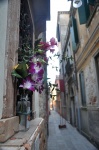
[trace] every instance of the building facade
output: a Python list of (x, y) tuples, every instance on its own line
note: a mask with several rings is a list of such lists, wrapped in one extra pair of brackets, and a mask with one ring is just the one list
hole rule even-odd
[[(99, 120), (97, 116), (99, 115), (98, 106), (99, 108), (99, 100), (98, 89), (99, 91), (98, 82), (98, 68), (97, 70), (98, 64), (99, 42), (99, 1), (89, 1), (87, 4), (87, 1), (83, 1), (82, 0), (83, 4), (80, 8), (78, 8), (75, 14), (75, 19), (77, 20), (78, 34), (78, 38), (79, 40), (77, 49), (75, 49), (75, 59), (77, 75), (78, 83), (78, 92), (77, 90), (79, 103), (80, 113), (80, 122), (81, 132), (83, 133), (91, 139), (92, 139), (97, 143), (99, 144), (99, 131), (98, 133), (99, 127)], [(82, 9), (86, 10), (84, 11), (85, 13), (84, 18), (81, 17)]]
[(63, 55), (68, 57), (69, 58), (65, 61), (63, 63), (64, 69), (66, 71), (61, 73), (64, 75), (65, 88), (66, 110), (66, 117), (69, 122), (73, 125), (77, 127), (79, 131), (93, 141), (98, 145), (99, 145), (99, 118), (98, 120), (99, 112), (99, 95), (98, 72), (98, 68), (99, 46), (99, 1), (96, 0), (92, 1), (82, 0), (82, 4), (79, 8), (75, 9), (71, 4), (71, 8), (69, 17), (69, 21), (67, 29), (67, 31), (64, 43), (64, 48), (62, 53)]
[[(58, 47), (59, 53), (58, 51), (59, 58), (58, 56), (59, 60), (59, 74), (58, 79), (56, 76), (56, 82), (58, 81), (59, 84), (60, 94), (58, 92), (58, 95), (61, 95), (57, 97), (58, 102), (57, 100), (57, 104), (58, 103), (57, 107), (58, 107), (57, 109), (60, 113), (62, 116), (66, 118), (66, 102), (65, 95), (64, 80), (64, 63), (63, 63), (65, 60), (65, 56), (63, 54), (64, 47), (66, 34), (69, 20), (69, 12), (64, 11), (60, 12), (62, 11), (58, 12), (57, 21), (57, 32), (56, 30), (57, 34), (58, 43)], [(58, 100), (59, 98), (60, 96), (60, 101)]]

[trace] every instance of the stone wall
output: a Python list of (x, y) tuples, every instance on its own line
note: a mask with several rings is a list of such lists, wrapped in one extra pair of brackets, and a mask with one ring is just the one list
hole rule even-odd
[(89, 121), (88, 119), (89, 123), (89, 131), (91, 138), (93, 138), (95, 142), (95, 139), (98, 143), (99, 145), (99, 108), (98, 110), (93, 108), (93, 109), (88, 111), (88, 117)]
[(97, 87), (98, 89), (97, 84), (96, 71), (94, 63), (95, 63), (94, 60), (94, 58), (91, 58), (90, 63), (86, 65), (88, 66), (85, 67), (85, 73), (84, 71), (85, 79), (85, 85), (86, 89), (85, 87), (86, 93), (86, 99), (87, 105), (91, 105), (89, 106), (95, 105), (93, 106), (97, 105), (98, 102)]
[(0, 77), (1, 84), (0, 93), (0, 142), (4, 142), (14, 134), (15, 134), (16, 130), (17, 132), (19, 128), (19, 119), (16, 115), (15, 117), (15, 108), (16, 104), (15, 97), (15, 90), (16, 88), (15, 83), (11, 75), (12, 70), (14, 65), (16, 64), (18, 60), (17, 57), (18, 55), (16, 51), (18, 49), (19, 41), (19, 29), (20, 11), (20, 0), (8, 0), (3, 0), (5, 1), (0, 1), (0, 17), (2, 18), (0, 22), (0, 38), (2, 42), (0, 44), (0, 68), (1, 72)]
[(5, 48), (6, 44), (6, 34), (7, 22), (7, 18), (8, 4), (8, 0), (2, 0), (4, 1), (0, 1), (0, 18), (3, 18), (1, 22), (0, 20), (0, 41), (3, 41), (1, 42), (0, 43), (0, 71), (1, 69), (0, 78), (0, 120), (2, 118), (2, 114), (3, 104), (3, 90), (4, 86), (3, 88), (4, 82), (4, 68), (5, 54), (5, 50), (6, 46)]
[(45, 130), (44, 119), (40, 118), (37, 118), (33, 120), (30, 123), (30, 129), (27, 131), (26, 132), (20, 131), (12, 137), (6, 142), (1, 144), (0, 142), (0, 150), (35, 150), (39, 149), (42, 150), (46, 150), (46, 144), (45, 140), (46, 142)]
[(8, 2), (7, 21), (6, 36), (5, 48), (6, 46), (5, 51), (5, 64), (4, 71), (5, 69), (4, 75), (5, 73), (4, 78), (4, 87), (3, 104), (3, 118), (5, 118), (14, 116), (15, 97), (14, 96), (15, 91), (14, 90), (14, 84), (12, 79), (11, 72), (13, 67), (17, 62), (17, 55), (16, 50), (18, 49), (19, 41), (19, 28), (20, 12), (20, 0), (12, 0), (14, 1), (10, 0)]

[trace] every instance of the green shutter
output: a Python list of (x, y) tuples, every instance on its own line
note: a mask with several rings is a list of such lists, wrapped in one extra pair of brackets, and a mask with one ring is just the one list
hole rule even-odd
[(95, 0), (88, 0), (88, 4), (93, 5), (95, 4)]
[(57, 37), (59, 43), (60, 41), (60, 34), (59, 25), (58, 23), (57, 30)]
[(73, 16), (72, 19), (72, 25), (74, 30), (74, 34), (75, 42), (77, 45), (79, 41), (78, 35), (77, 26), (76, 20)]
[(88, 19), (90, 14), (89, 7), (87, 3), (87, 0), (82, 0), (82, 4), (81, 7), (78, 8), (79, 18), (80, 24), (85, 24), (86, 23)]

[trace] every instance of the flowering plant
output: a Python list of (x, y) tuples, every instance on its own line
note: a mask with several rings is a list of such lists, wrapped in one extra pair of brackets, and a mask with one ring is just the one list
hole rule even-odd
[(46, 56), (46, 52), (49, 50), (52, 54), (55, 50), (55, 47), (53, 46), (57, 45), (55, 38), (51, 38), (49, 42), (41, 42), (41, 39), (35, 41), (34, 49), (33, 50), (27, 46), (25, 46), (24, 52), (23, 49), (19, 49), (19, 53), (21, 57), (21, 61), (15, 66), (14, 67), (12, 71), (12, 76), (15, 76), (18, 80), (18, 86), (23, 89), (26, 90), (34, 91), (37, 90), (40, 94), (43, 91), (44, 87), (44, 64), (47, 64), (48, 62), (48, 58)]

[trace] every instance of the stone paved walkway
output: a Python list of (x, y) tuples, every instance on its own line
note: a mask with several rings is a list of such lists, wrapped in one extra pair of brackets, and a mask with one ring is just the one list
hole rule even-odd
[(58, 126), (60, 123), (60, 117), (57, 112), (53, 111), (51, 111), (51, 114), (49, 118), (49, 130), (48, 145), (48, 150), (97, 150), (97, 148), (96, 148), (83, 136), (76, 130), (77, 129), (73, 127), (68, 123), (66, 121), (66, 124), (67, 128), (61, 129), (60, 130)]

